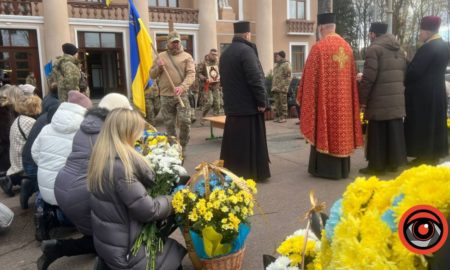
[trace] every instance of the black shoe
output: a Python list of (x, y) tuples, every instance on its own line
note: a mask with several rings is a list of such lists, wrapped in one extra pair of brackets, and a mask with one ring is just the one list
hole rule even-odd
[(49, 232), (46, 219), (43, 213), (36, 213), (34, 214), (35, 232), (35, 239), (40, 242), (41, 241), (47, 240), (50, 239)]
[(61, 250), (61, 249), (58, 244), (58, 240), (54, 239), (50, 239), (52, 240), (47, 240), (42, 242), (41, 247), (41, 251), (42, 249), (43, 253), (37, 262), (37, 266), (38, 270), (47, 270), (51, 263), (52, 263), (59, 258), (62, 257)]
[(380, 176), (385, 175), (385, 171), (381, 170), (377, 170), (371, 169), (367, 167), (365, 168), (363, 168), (359, 170), (359, 173), (367, 175)]
[(11, 197), (13, 197), (15, 195), (13, 191), (12, 190), (12, 184), (11, 180), (8, 176), (4, 176), (0, 178), (0, 186), (4, 192), (6, 194)]
[(27, 209), (29, 208), (28, 203), (29, 198), (31, 197), (34, 192), (33, 184), (30, 179), (26, 178), (23, 178), (21, 182), (20, 199), (20, 204), (22, 209)]

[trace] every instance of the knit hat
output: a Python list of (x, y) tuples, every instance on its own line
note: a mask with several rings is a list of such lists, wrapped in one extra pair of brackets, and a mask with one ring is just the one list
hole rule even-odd
[(238, 21), (240, 22), (236, 22), (233, 24), (234, 32), (235, 34), (244, 33), (246, 33), (251, 32), (250, 27), (250, 22), (246, 21)]
[(380, 22), (375, 22), (371, 24), (369, 31), (370, 32), (377, 34), (386, 34), (388, 28), (388, 24)]
[(281, 57), (284, 58), (286, 57), (286, 55), (284, 51), (280, 51), (276, 53)]
[(72, 55), (72, 56), (76, 54), (78, 52), (78, 48), (74, 45), (70, 43), (66, 43), (62, 45), (62, 51), (66, 54)]
[(129, 101), (127, 97), (121, 94), (115, 93), (110, 93), (103, 97), (100, 102), (98, 106), (99, 108), (103, 108), (108, 110), (111, 111), (118, 108), (124, 108), (132, 110), (132, 108)]
[(33, 94), (36, 87), (30, 84), (20, 84), (18, 87), (23, 91), (25, 95), (31, 95)]
[(68, 92), (68, 102), (71, 103), (77, 104), (87, 109), (91, 108), (92, 107), (92, 103), (90, 99), (86, 96), (78, 91), (74, 90), (72, 90)]
[(441, 18), (437, 16), (425, 16), (427, 17), (423, 17), (421, 21), (421, 29), (424, 30), (433, 31), (435, 32), (439, 30), (441, 22)]

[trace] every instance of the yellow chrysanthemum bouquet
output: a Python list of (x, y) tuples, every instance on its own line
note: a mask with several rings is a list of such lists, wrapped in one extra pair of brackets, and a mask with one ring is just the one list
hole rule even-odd
[(214, 164), (203, 163), (197, 167), (197, 172), (186, 186), (179, 189), (174, 195), (172, 202), (179, 225), (183, 228), (185, 238), (187, 245), (191, 250), (190, 255), (196, 269), (200, 269), (202, 264), (194, 255), (192, 251), (195, 250), (195, 255), (204, 261), (236, 253), (243, 250), (247, 236), (250, 231), (249, 217), (253, 215), (255, 203), (254, 196), (257, 192), (256, 184), (253, 180), (240, 178), (222, 167), (221, 161)]
[(373, 177), (368, 179), (358, 178), (348, 186), (341, 199), (334, 203), (330, 211), (330, 216), (326, 223), (325, 230), (322, 236), (321, 249), (314, 262), (314, 269), (373, 269), (378, 270), (391, 269), (395, 270), (412, 269), (428, 269), (427, 257), (414, 253), (406, 248), (401, 242), (398, 232), (399, 223), (403, 214), (415, 205), (429, 205), (438, 209), (447, 217), (450, 212), (450, 169), (445, 167), (435, 167), (423, 165), (404, 171), (398, 178), (388, 181), (383, 181)]

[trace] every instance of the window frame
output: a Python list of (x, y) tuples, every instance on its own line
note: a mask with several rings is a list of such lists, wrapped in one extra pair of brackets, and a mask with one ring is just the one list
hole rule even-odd
[[(310, 16), (311, 16), (310, 12), (311, 8), (311, 0), (288, 0), (286, 1), (287, 5), (287, 19), (298, 20), (310, 20)], [(305, 18), (303, 19), (296, 18), (298, 17), (293, 18), (289, 15), (291, 14), (290, 3), (291, 1), (302, 2), (306, 3), (305, 4), (305, 15), (304, 13)], [(296, 7), (297, 9), (297, 4)], [(297, 16), (297, 11), (296, 14)]]
[(164, 0), (168, 4), (164, 5), (160, 5), (159, 2), (162, 0), (153, 0), (156, 1), (156, 6), (150, 5), (150, 1), (148, 1), (148, 6), (151, 7), (157, 7), (174, 8), (179, 8), (180, 6), (180, 0), (176, 0), (176, 5), (175, 7), (171, 6), (170, 5), (170, 0)]
[(304, 58), (303, 69), (305, 65), (308, 57), (309, 51), (309, 43), (307, 42), (290, 42), (289, 45), (289, 58), (292, 70), (292, 73), (296, 75), (302, 75), (303, 71), (304, 70), (302, 70), (298, 72), (294, 72), (293, 59), (293, 47), (296, 46), (303, 46), (304, 48)]

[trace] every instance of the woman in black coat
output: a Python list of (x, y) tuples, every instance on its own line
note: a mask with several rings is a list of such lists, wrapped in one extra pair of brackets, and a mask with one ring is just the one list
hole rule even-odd
[(438, 33), (440, 22), (440, 17), (429, 16), (422, 19), (419, 40), (425, 43), (418, 50), (412, 61), (408, 66), (405, 81), (405, 102), (406, 108), (405, 131), (405, 136), (408, 156), (416, 157), (412, 165), (419, 165), (423, 163), (432, 164), (436, 164), (439, 159), (448, 155), (448, 132), (446, 123), (447, 115), (447, 99), (445, 85), (445, 73), (450, 57), (450, 53), (448, 45), (442, 39)]

